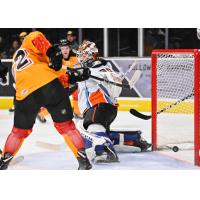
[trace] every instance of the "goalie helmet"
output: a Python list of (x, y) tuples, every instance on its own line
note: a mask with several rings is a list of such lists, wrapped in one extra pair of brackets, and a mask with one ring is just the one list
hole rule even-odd
[(80, 45), (78, 50), (76, 54), (79, 61), (79, 62), (84, 63), (91, 61), (91, 62), (97, 60), (98, 60), (98, 50), (95, 43), (94, 42), (86, 41), (84, 42)]

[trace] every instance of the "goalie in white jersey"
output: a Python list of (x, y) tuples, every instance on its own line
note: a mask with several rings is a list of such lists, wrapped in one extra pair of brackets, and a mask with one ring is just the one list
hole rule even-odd
[[(82, 65), (82, 67), (86, 67), (90, 69), (91, 73), (91, 77), (98, 77), (98, 80), (94, 78), (89, 78), (89, 79), (78, 84), (78, 103), (80, 111), (84, 118), (83, 122), (83, 126), (86, 131), (96, 136), (104, 139), (101, 143), (96, 142), (85, 139), (86, 148), (91, 149), (94, 153), (92, 158), (94, 162), (118, 162), (118, 157), (114, 147), (114, 145), (118, 145), (121, 144), (120, 139), (121, 138), (119, 133), (110, 130), (110, 126), (116, 117), (118, 109), (117, 99), (123, 88), (107, 82), (113, 82), (121, 84), (123, 79), (121, 75), (112, 70), (112, 66), (105, 60), (99, 59), (98, 54), (98, 50), (94, 42), (87, 41), (80, 46), (77, 52), (77, 56), (79, 61)], [(123, 145), (126, 143), (131, 146), (135, 145), (140, 147), (142, 150), (146, 150), (149, 147), (147, 142), (141, 140), (140, 131), (135, 132), (129, 132), (123, 133)]]

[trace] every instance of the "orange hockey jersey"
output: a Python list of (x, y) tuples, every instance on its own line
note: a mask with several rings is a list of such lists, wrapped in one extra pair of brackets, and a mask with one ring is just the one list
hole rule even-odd
[(59, 77), (61, 70), (56, 72), (48, 67), (49, 63), (49, 59), (46, 55), (46, 52), (51, 45), (49, 41), (46, 38), (41, 32), (35, 31), (26, 36), (20, 48), (16, 52), (13, 58), (13, 63), (12, 70), (13, 74), (16, 84), (16, 99), (21, 100), (25, 99), (31, 93), (43, 86), (55, 79)]

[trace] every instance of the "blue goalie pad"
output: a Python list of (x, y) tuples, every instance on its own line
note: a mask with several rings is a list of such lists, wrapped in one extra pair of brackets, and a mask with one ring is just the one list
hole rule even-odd
[(141, 131), (112, 131), (109, 133), (109, 137), (111, 141), (112, 141), (114, 145), (116, 145), (120, 143), (120, 135), (121, 133), (124, 137), (124, 141), (126, 142), (127, 141), (139, 142), (141, 138)]

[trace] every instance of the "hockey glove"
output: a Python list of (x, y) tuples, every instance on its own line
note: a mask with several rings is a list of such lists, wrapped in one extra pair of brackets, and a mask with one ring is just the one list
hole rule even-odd
[(73, 94), (78, 88), (78, 84), (70, 84), (69, 87), (69, 95)]
[(70, 84), (74, 84), (75, 82), (79, 82), (89, 79), (91, 72), (89, 68), (79, 68), (81, 69), (76, 69), (68, 70), (68, 72), (67, 72), (69, 76), (69, 82)]
[(6, 75), (8, 71), (8, 68), (1, 63), (1, 59), (0, 61), (0, 81), (2, 81), (2, 83), (6, 83), (7, 79), (6, 80)]
[(47, 51), (46, 55), (49, 57), (50, 61), (49, 67), (52, 69), (54, 69), (56, 71), (60, 70), (62, 67), (62, 59), (63, 57), (60, 51), (57, 47), (53, 46), (54, 47), (50, 47)]

